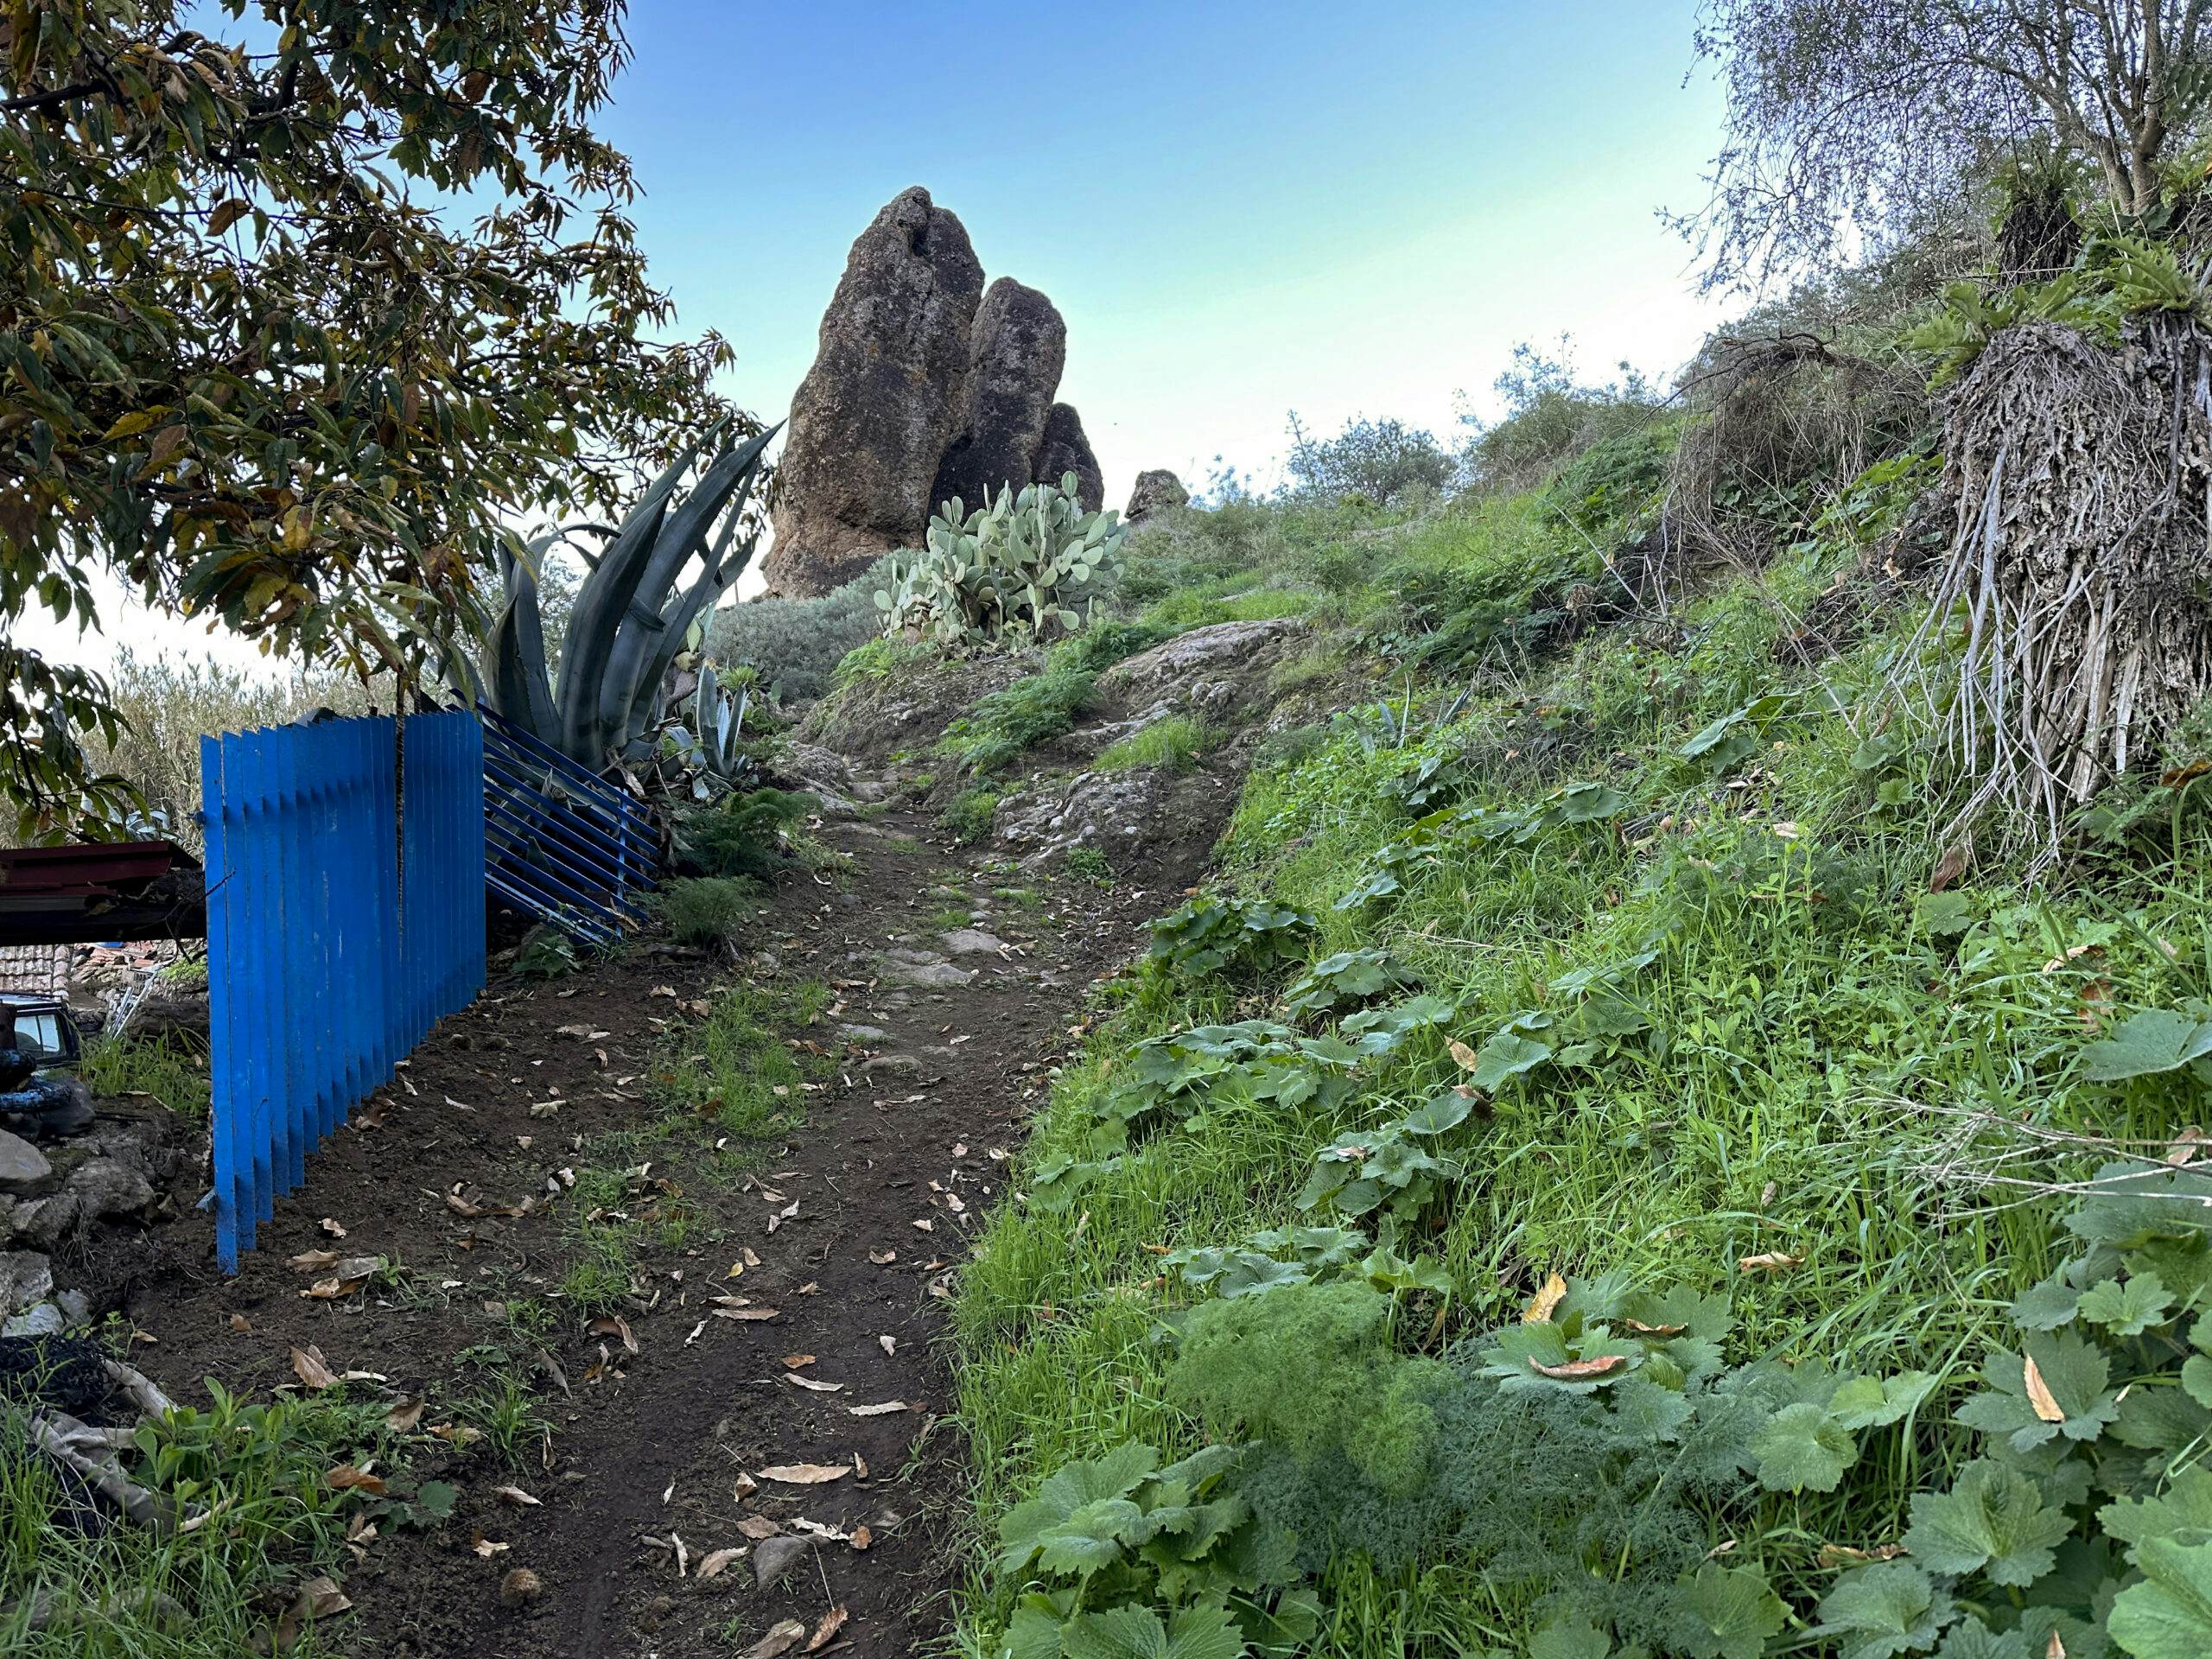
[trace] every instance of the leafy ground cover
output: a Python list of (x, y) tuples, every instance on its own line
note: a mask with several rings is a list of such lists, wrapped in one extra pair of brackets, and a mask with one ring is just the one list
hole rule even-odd
[[(2184, 1655), (2212, 1650), (2212, 1554), (2196, 1459), (2212, 1434), (2212, 1381), (2194, 1326), (2208, 1283), (2192, 1176), (2154, 1168), (2202, 1106), (2212, 972), (2204, 823), (2185, 768), (2075, 825), (2067, 867), (2033, 883), (2001, 831), (1948, 842), (1942, 755), (1894, 682), (1930, 640), (1910, 607), (1884, 607), (1863, 556), (1926, 481), (1913, 461), (1873, 469), (1758, 574), (1712, 581), (1667, 609), (1640, 602), (1614, 557), (1644, 512), (1651, 432), (1633, 430), (1551, 489), (1423, 513), (1243, 503), (1140, 537), (1118, 582), (1122, 604), (1164, 625), (1301, 613), (1316, 630), (1301, 671), (1373, 680), (1371, 702), (1269, 741), (1217, 855), (1220, 893), (1160, 921), (1151, 957), (1109, 984), (1082, 1058), (1065, 1069), (957, 1304), (962, 1410), (974, 1443), (977, 1532), (960, 1641), (971, 1652), (1653, 1655)], [(2078, 1200), (2063, 1190), (2124, 1150), (2149, 1151), (2160, 1190)]]

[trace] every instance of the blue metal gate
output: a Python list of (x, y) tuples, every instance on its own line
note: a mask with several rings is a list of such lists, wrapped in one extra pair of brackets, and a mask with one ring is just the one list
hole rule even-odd
[(608, 946), (644, 918), (638, 896), (651, 890), (658, 842), (645, 810), (632, 797), (480, 703), (483, 728), (483, 833), (486, 844), (486, 880), (491, 889), (520, 909), (590, 946)]
[(482, 733), (473, 714), (459, 710), (394, 719), (344, 719), (203, 738), (201, 753), (206, 849), (215, 1215), (219, 1263), (231, 1271), (279, 1197), (302, 1180), (306, 1158), (442, 1016), (470, 1002), (485, 981)]

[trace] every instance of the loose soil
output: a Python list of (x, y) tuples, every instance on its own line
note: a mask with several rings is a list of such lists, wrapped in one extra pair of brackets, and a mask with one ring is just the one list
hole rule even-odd
[[(944, 1335), (944, 1300), (1095, 978), (1129, 957), (1141, 923), (1196, 878), (1235, 790), (1224, 781), (1212, 823), (1191, 823), (1170, 863), (1107, 887), (997, 870), (929, 843), (930, 823), (897, 812), (821, 827), (849, 866), (785, 876), (765, 899), (737, 963), (643, 940), (620, 959), (550, 984), (498, 978), (475, 1006), (448, 1020), (317, 1157), (233, 1279), (216, 1275), (204, 1217), (168, 1227), (132, 1263), (115, 1300), (143, 1334), (139, 1363), (188, 1402), (207, 1376), (251, 1399), (297, 1386), (291, 1351), (315, 1346), (334, 1370), (376, 1374), (347, 1387), (429, 1403), (417, 1432), (448, 1423), (488, 1344), (530, 1373), (545, 1429), (507, 1463), (484, 1444), (414, 1443), (407, 1478), (449, 1480), (461, 1493), (450, 1522), (361, 1540), (345, 1583), (355, 1610), (320, 1639), (364, 1659), (742, 1653), (779, 1621), (847, 1618), (817, 1651), (906, 1656), (944, 1633), (964, 1479)], [(827, 984), (831, 1001), (810, 1026), (779, 1033), (817, 1068), (785, 1129), (741, 1145), (698, 1118), (646, 1147), (628, 1203), (642, 1224), (681, 1202), (696, 1212), (677, 1243), (647, 1224), (620, 1325), (597, 1329), (558, 1297), (576, 1222), (557, 1172), (591, 1159), (593, 1138), (667, 1120), (656, 1085), (719, 988), (741, 979), (765, 989)], [(403, 1284), (324, 1301), (302, 1296), (319, 1274), (287, 1266), (295, 1254), (329, 1249), (404, 1263)], [(970, 896), (1001, 949), (957, 950), (925, 930), (952, 882)], [(753, 1573), (768, 1522), (806, 1546), (783, 1576), (759, 1588)], [(517, 1340), (506, 1303), (550, 1298), (559, 1323), (542, 1341)], [(822, 1484), (780, 1484), (762, 1471), (811, 1463), (848, 1471)], [(500, 1589), (514, 1568), (536, 1573), (542, 1591), (511, 1606)], [(1036, 888), (1041, 903), (993, 899), (993, 885)], [(741, 1547), (749, 1553), (707, 1579), (702, 1560)], [(505, 1485), (540, 1500), (525, 1508), (494, 1491)]]

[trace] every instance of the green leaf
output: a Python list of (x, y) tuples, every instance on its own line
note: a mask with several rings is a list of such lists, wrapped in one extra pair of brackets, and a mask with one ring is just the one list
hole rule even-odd
[(1764, 1575), (1753, 1567), (1729, 1569), (1707, 1562), (1691, 1579), (1685, 1603), (1688, 1621), (1678, 1635), (1682, 1648), (1695, 1659), (1758, 1659), (1770, 1638), (1779, 1632), (1788, 1622), (1788, 1607), (1772, 1591)]
[(1448, 1090), (1432, 1097), (1404, 1119), (1402, 1127), (1409, 1133), (1426, 1136), (1445, 1133), (1464, 1122), (1471, 1111), (1471, 1102), (1465, 1096)]
[[(2104, 1355), (2072, 1329), (2049, 1334), (2031, 1334), (2024, 1343), (2025, 1355), (1994, 1349), (1982, 1368), (1990, 1388), (1968, 1398), (1955, 1414), (1958, 1421), (1988, 1433), (2007, 1435), (2014, 1450), (2024, 1452), (2062, 1434), (2074, 1440), (2091, 1441), (2118, 1416), (2117, 1396), (2105, 1387), (2109, 1368)], [(2030, 1398), (2024, 1377), (2024, 1357), (2032, 1357), (2063, 1417), (2057, 1422), (2039, 1417)]]
[(1993, 1632), (1977, 1618), (1970, 1618), (1949, 1630), (1937, 1652), (1936, 1659), (2045, 1659), (2044, 1650), (2032, 1644), (2025, 1632), (2018, 1629), (1999, 1633)]
[(1533, 1633), (1529, 1641), (1528, 1659), (1608, 1659), (1614, 1650), (1611, 1636), (1584, 1618), (1571, 1618), (1547, 1626)]
[(1122, 1555), (1125, 1539), (1145, 1518), (1138, 1505), (1126, 1498), (1100, 1498), (1081, 1506), (1063, 1522), (1041, 1532), (1037, 1538), (1036, 1559), (1047, 1571), (1085, 1576), (1113, 1563)]
[(1912, 1497), (1905, 1548), (1916, 1562), (1933, 1571), (1958, 1575), (1980, 1570), (1995, 1584), (2025, 1587), (2055, 1566), (2054, 1549), (2071, 1531), (2065, 1514), (2046, 1507), (2036, 1483), (2016, 1467), (1984, 1459), (1968, 1465), (1948, 1493), (1922, 1492)]
[(1164, 1624), (1157, 1612), (1142, 1606), (1125, 1605), (1071, 1619), (1061, 1632), (1066, 1659), (1243, 1659), (1248, 1649), (1240, 1632), (1224, 1608), (1203, 1605), (1176, 1610)]
[(1908, 1370), (1886, 1379), (1851, 1376), (1839, 1384), (1827, 1408), (1829, 1413), (1844, 1427), (1855, 1430), (1896, 1424), (1913, 1411), (1933, 1389), (1936, 1379), (1931, 1374)]
[(2108, 1328), (2118, 1338), (2133, 1337), (2164, 1321), (2165, 1311), (2173, 1305), (2173, 1298), (2156, 1273), (2139, 1273), (2123, 1281), (2110, 1279), (2094, 1286), (2082, 1294), (2078, 1306), (2079, 1316)]
[(1751, 1439), (1750, 1449), (1758, 1460), (1759, 1484), (1768, 1491), (1834, 1492), (1846, 1471), (1857, 1461), (1859, 1451), (1854, 1435), (1821, 1406), (1800, 1402), (1777, 1411)]
[(2010, 1313), (2016, 1325), (2029, 1331), (2051, 1331), (2072, 1322), (2077, 1314), (2082, 1292), (2066, 1281), (2063, 1273), (2045, 1280), (2021, 1294), (2012, 1305)]
[(1552, 1047), (1510, 1028), (1494, 1034), (1478, 1052), (1477, 1064), (1469, 1079), (1472, 1086), (1493, 1093), (1511, 1077), (1528, 1072), (1553, 1057)]
[(2111, 1637), (2136, 1659), (2201, 1659), (2212, 1650), (2212, 1535), (2197, 1532), (2147, 1540), (2137, 1551), (2137, 1561), (2146, 1580), (2120, 1592), (2108, 1619)]
[(2112, 1036), (2089, 1045), (2083, 1050), (2083, 1074), (2092, 1081), (2112, 1082), (2177, 1070), (2194, 1059), (2212, 1053), (2212, 1020), (2198, 1020), (2175, 1010), (2158, 1009), (2136, 1014), (2120, 1026)]
[(459, 1496), (457, 1489), (447, 1482), (432, 1480), (423, 1483), (416, 1494), (414, 1503), (416, 1509), (438, 1521), (447, 1520), (454, 1514)]
[(1924, 1651), (1932, 1647), (1953, 1615), (1952, 1598), (1918, 1567), (1905, 1563), (1887, 1563), (1854, 1569), (1842, 1576), (1819, 1605), (1821, 1624), (1815, 1636), (1842, 1636), (1851, 1638), (1840, 1650), (1845, 1659), (1891, 1659), (1891, 1656)]
[(2199, 1465), (2178, 1474), (2164, 1494), (2139, 1499), (2120, 1499), (2100, 1509), (2097, 1518), (2106, 1535), (2130, 1546), (2139, 1546), (2151, 1539), (2192, 1530), (2212, 1529), (2212, 1472)]

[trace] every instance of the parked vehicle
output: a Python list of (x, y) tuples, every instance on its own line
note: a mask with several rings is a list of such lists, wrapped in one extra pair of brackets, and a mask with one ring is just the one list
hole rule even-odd
[(50, 1135), (74, 1134), (91, 1124), (93, 1115), (84, 1084), (67, 1070), (82, 1058), (81, 1035), (66, 1002), (42, 994), (0, 990), (0, 1126)]

